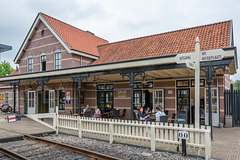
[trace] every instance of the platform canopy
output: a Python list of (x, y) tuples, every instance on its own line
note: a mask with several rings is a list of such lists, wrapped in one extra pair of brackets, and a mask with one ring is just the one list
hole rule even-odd
[(3, 52), (7, 51), (12, 50), (12, 46), (4, 45), (5, 44), (0, 44), (0, 53)]

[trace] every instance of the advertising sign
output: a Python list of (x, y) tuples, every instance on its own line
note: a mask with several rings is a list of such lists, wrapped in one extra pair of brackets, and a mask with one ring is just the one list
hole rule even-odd
[(117, 97), (127, 97), (126, 92), (126, 90), (117, 90)]
[(0, 100), (3, 100), (3, 94), (0, 94)]

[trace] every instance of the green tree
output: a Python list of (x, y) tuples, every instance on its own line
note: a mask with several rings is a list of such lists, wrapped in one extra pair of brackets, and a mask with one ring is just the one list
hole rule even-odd
[(4, 61), (0, 63), (0, 76), (5, 76), (10, 74), (15, 70), (11, 67), (10, 63), (5, 60)]
[(240, 90), (240, 80), (236, 80), (235, 82), (234, 80), (233, 87), (235, 90)]

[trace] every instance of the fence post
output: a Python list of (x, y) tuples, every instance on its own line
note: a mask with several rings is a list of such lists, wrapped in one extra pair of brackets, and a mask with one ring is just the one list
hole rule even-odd
[(54, 113), (53, 116), (53, 127), (56, 132), (56, 113)]
[(208, 127), (208, 128), (205, 132), (205, 159), (208, 160), (209, 159), (210, 160), (211, 158), (211, 144), (210, 131), (210, 127)]
[(59, 133), (59, 121), (58, 117), (59, 119), (58, 114), (58, 106), (56, 106), (56, 123), (55, 121), (56, 127), (56, 132), (57, 136)]
[(113, 142), (113, 122), (109, 122), (109, 135), (110, 133), (109, 143), (112, 144)]
[(78, 134), (79, 138), (82, 138), (81, 123), (81, 121), (80, 116), (77, 117), (78, 129)]
[(151, 151), (155, 151), (155, 125), (151, 125)]

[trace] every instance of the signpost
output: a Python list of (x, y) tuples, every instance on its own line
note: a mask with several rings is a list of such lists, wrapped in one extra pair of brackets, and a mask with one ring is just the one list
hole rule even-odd
[[(200, 62), (203, 61), (211, 61), (222, 60), (224, 57), (226, 53), (225, 52), (223, 49), (218, 49), (203, 51), (201, 52), (200, 50), (199, 39), (197, 36), (196, 41), (195, 48), (195, 52), (179, 54), (176, 55), (175, 59), (176, 63), (180, 64), (181, 63), (185, 63), (187, 67), (195, 70), (195, 128), (199, 128), (200, 124), (199, 119), (200, 97)], [(212, 126), (212, 113), (211, 115), (209, 111), (209, 125)], [(209, 106), (209, 110), (211, 110), (211, 103)]]
[(188, 132), (184, 131), (178, 131), (178, 138), (181, 139), (182, 139), (182, 156), (186, 156), (186, 138), (187, 140), (189, 136)]

